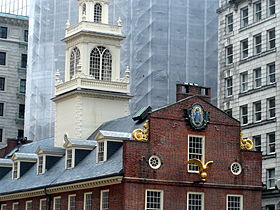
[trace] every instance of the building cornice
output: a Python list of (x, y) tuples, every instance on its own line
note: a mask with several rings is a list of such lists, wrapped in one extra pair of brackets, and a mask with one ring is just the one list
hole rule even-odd
[(51, 187), (47, 187), (39, 189), (27, 191), (12, 193), (4, 195), (0, 195), (0, 201), (23, 199), (33, 197), (43, 196), (49, 194), (59, 193), (72, 191), (79, 190), (87, 189), (105, 186), (117, 184), (121, 184), (123, 177), (121, 176), (114, 176), (116, 177), (112, 177), (101, 179), (93, 180), (81, 182), (64, 185), (55, 186)]

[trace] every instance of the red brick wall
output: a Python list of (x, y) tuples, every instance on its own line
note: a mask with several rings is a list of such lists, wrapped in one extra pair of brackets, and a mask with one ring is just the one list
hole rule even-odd
[(17, 146), (17, 140), (12, 139), (8, 139), (7, 142), (7, 146), (1, 149), (0, 150), (0, 158), (2, 158), (11, 151)]

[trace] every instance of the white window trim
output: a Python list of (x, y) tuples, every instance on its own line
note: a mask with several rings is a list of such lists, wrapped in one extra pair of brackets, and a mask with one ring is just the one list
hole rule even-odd
[(276, 176), (275, 172), (276, 172), (275, 168), (269, 168), (267, 169), (266, 170), (266, 183), (267, 189), (275, 189), (275, 186), (269, 187), (268, 184), (270, 180), (271, 180), (273, 179), (268, 177), (269, 172), (267, 171), (274, 169), (274, 179), (273, 177), (275, 185), (276, 183)]
[[(276, 132), (274, 131), (272, 132), (270, 132), (266, 134), (267, 148), (267, 154), (275, 154), (276, 153), (276, 149), (274, 152), (270, 152), (270, 145), (273, 145), (274, 144), (274, 148), (276, 145)], [(274, 143), (272, 143), (269, 142), (269, 136), (271, 135), (274, 134)]]
[[(84, 193), (83, 207), (84, 210), (86, 209), (86, 195), (91, 195), (92, 197), (92, 192), (86, 192), (88, 193)], [(91, 205), (92, 205), (92, 204), (91, 203)]]
[(202, 200), (201, 202), (202, 202), (201, 210), (204, 210), (204, 193), (202, 192), (187, 192), (187, 210), (189, 210), (189, 194), (194, 194), (203, 195), (201, 196)]
[[(263, 6), (261, 1), (258, 1), (254, 3), (253, 5), (253, 9), (254, 15), (253, 13), (254, 22), (258, 22), (262, 20), (263, 18)], [(259, 2), (261, 6), (261, 10), (259, 11), (256, 10), (256, 5), (259, 4)], [(257, 18), (257, 13), (260, 13), (261, 15), (260, 19), (258, 21)]]
[[(267, 50), (271, 50), (276, 48), (276, 34), (275, 28), (273, 28), (268, 30), (267, 31)], [(269, 33), (272, 31), (274, 31), (274, 38), (270, 38), (269, 35)], [(275, 42), (274, 46), (275, 45), (273, 48), (270, 48), (270, 42), (273, 41)]]
[[(246, 104), (241, 106), (240, 107), (240, 119), (241, 125), (247, 125), (249, 122), (249, 115), (248, 108), (248, 104)], [(247, 116), (247, 123), (243, 123), (243, 116)], [(243, 108), (246, 107), (247, 107), (247, 114), (243, 114)]]
[[(13, 179), (19, 179), (20, 177), (20, 161), (15, 161), (13, 164), (12, 178)], [(15, 163), (19, 164), (17, 166), (17, 177), (14, 177), (14, 172), (15, 166), (14, 168), (15, 164)]]
[[(241, 20), (240, 24), (241, 28), (246, 27), (249, 25), (249, 10), (248, 6), (241, 8), (240, 11), (240, 20), (241, 18), (240, 22)], [(246, 8), (248, 11), (248, 15), (247, 16), (243, 16), (243, 12)], [(244, 25), (244, 19), (246, 19), (246, 17), (248, 22), (247, 25)]]
[[(225, 16), (226, 20), (226, 34), (229, 34), (233, 32), (233, 23), (234, 25), (233, 13), (229, 13), (229, 14)], [(229, 21), (229, 17), (232, 17), (232, 21), (230, 24)], [(231, 26), (232, 28), (232, 29), (230, 32), (229, 29)]]
[[(97, 142), (96, 153), (96, 163), (101, 163), (107, 161), (107, 140), (102, 140), (104, 141), (99, 141)], [(104, 157), (103, 161), (99, 161), (98, 159), (99, 147), (99, 143), (101, 143), (104, 142)]]
[[(225, 88), (226, 94), (225, 92), (225, 97), (232, 97), (233, 95), (233, 80), (232, 76), (230, 77), (225, 78)], [(231, 79), (231, 86), (228, 86), (228, 81), (230, 81)], [(231, 90), (231, 94), (229, 94), (229, 90)]]
[[(40, 175), (45, 173), (46, 165), (46, 155), (39, 155), (37, 159), (37, 175)], [(43, 157), (42, 167), (42, 171), (43, 172), (39, 173), (39, 157)]]
[[(195, 137), (202, 138), (202, 161), (204, 164), (205, 160), (205, 136), (195, 135), (188, 135), (188, 153), (187, 157), (188, 155), (188, 161), (189, 159), (189, 153), (190, 153), (189, 149), (190, 137)], [(188, 173), (199, 173), (199, 171), (197, 171), (189, 170), (189, 166), (188, 169)]]
[[(271, 62), (273, 63), (270, 63), (266, 65), (267, 67), (267, 84), (273, 84), (277, 82), (275, 81), (273, 82), (270, 81), (270, 76), (273, 75), (274, 75), (276, 81), (276, 68), (275, 62)], [(274, 66), (274, 73), (270, 73), (270, 66)]]
[(30, 202), (32, 206), (32, 200), (28, 200), (30, 201), (26, 201), (25, 204), (25, 209), (28, 210), (28, 205)]
[(42, 210), (42, 201), (46, 201), (46, 206), (47, 204), (47, 199), (45, 197), (44, 199), (40, 199), (39, 208), (41, 210)]
[[(254, 55), (258, 55), (262, 53), (263, 49), (262, 42), (263, 42), (263, 38), (261, 33), (254, 35), (253, 39), (254, 43)], [(261, 42), (257, 44), (256, 39), (258, 37), (260, 37), (261, 41)], [(260, 48), (260, 52), (256, 52), (258, 51), (256, 50), (259, 45), (261, 49)]]
[[(103, 206), (102, 208), (103, 204), (103, 193), (105, 192), (109, 192), (109, 189), (105, 189), (107, 190), (101, 190), (100, 193), (100, 210), (103, 210)], [(109, 198), (108, 201), (109, 203)]]
[(61, 196), (56, 196), (58, 197), (54, 197), (53, 200), (53, 210), (55, 210), (56, 200), (59, 199), (60, 199), (60, 210), (61, 208)]
[(160, 192), (160, 206), (161, 204), (160, 208), (161, 206), (160, 210), (161, 210), (165, 209), (163, 207), (164, 191), (163, 190), (151, 189), (146, 189), (145, 192), (145, 210), (147, 210), (147, 192), (150, 191), (156, 192)]
[[(271, 1), (267, 0), (267, 15), (268, 17), (274, 15), (276, 11), (275, 12), (276, 7), (276, 3), (272, 4), (274, 5), (269, 5), (269, 2)], [(270, 8), (271, 8), (274, 7), (274, 14), (270, 14)]]
[(71, 197), (74, 197), (75, 199), (75, 210), (76, 208), (76, 194), (70, 194), (72, 195), (68, 195), (68, 210), (70, 210), (70, 201)]
[[(226, 66), (232, 65), (233, 63), (233, 45), (229, 45), (225, 47), (225, 51), (227, 51), (225, 53), (226, 57), (225, 55), (226, 59), (226, 64), (225, 62)], [(232, 48), (232, 54), (228, 54), (228, 49), (231, 48)], [(230, 64), (228, 61), (229, 59), (227, 58), (232, 57), (232, 61)]]
[(228, 205), (228, 198), (231, 197), (240, 197), (240, 210), (243, 210), (243, 195), (233, 194), (227, 194), (226, 205), (226, 209), (228, 210), (229, 206)]
[(16, 208), (13, 206), (18, 205), (18, 209), (19, 207), (19, 202), (15, 202), (13, 203), (12, 204), (12, 210), (13, 210)]
[[(240, 74), (240, 85), (241, 85), (240, 89), (242, 93), (247, 92), (249, 88), (248, 87), (249, 86), (248, 77), (248, 75), (249, 77), (248, 72), (244, 72)], [(243, 82), (243, 78), (246, 78), (244, 77), (245, 75), (247, 79), (244, 81)], [(247, 87), (244, 91), (243, 87), (246, 86), (247, 86)]]
[(4, 209), (5, 206), (7, 209), (7, 204), (1, 204), (1, 210), (5, 210)]
[[(254, 87), (255, 89), (260, 88), (264, 85), (263, 84), (262, 78), (263, 80), (262, 75), (262, 68), (260, 67), (253, 70), (253, 72), (254, 76), (253, 74), (254, 78)], [(256, 77), (256, 72), (259, 71), (260, 71), (260, 77)], [(257, 82), (255, 81), (260, 80), (260, 86), (257, 86)]]
[[(75, 167), (75, 148), (68, 148), (66, 149), (65, 160), (65, 169), (71, 169)], [(67, 163), (68, 157), (68, 151), (71, 150), (72, 150), (72, 154), (71, 167), (68, 167)]]
[[(267, 119), (272, 119), (276, 118), (276, 102), (275, 97), (270, 97), (272, 98), (267, 98)], [(274, 98), (274, 102), (275, 106), (271, 108), (270, 105), (270, 101), (273, 100)], [(275, 116), (271, 117), (270, 116), (270, 111), (273, 110), (274, 108)]]
[[(261, 122), (263, 120), (263, 116), (262, 109), (263, 108), (262, 105), (262, 101), (257, 101), (253, 103), (253, 115), (254, 123)], [(259, 104), (260, 104), (261, 108), (260, 111), (257, 111), (256, 109), (256, 105)], [(259, 120), (256, 119), (256, 114), (259, 114), (260, 112), (261, 119)]]

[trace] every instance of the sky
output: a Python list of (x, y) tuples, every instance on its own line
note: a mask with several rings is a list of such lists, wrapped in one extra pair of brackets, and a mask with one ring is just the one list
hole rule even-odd
[(8, 13), (18, 15), (28, 16), (29, 15), (29, 11), (28, 8), (30, 0), (0, 0), (0, 12), (4, 13)]

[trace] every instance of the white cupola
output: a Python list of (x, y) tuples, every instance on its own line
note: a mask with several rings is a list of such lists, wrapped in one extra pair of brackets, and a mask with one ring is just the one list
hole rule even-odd
[(120, 78), (120, 43), (125, 38), (122, 34), (121, 19), (115, 21), (116, 25), (112, 25), (108, 24), (108, 16), (109, 0), (78, 0), (79, 6), (79, 23), (73, 26), (67, 25), (65, 37), (63, 40), (66, 44), (65, 69), (65, 74), (64, 83), (57, 77), (55, 96), (53, 100), (56, 104), (55, 142), (55, 146), (62, 147), (64, 143), (63, 138), (64, 134), (68, 133), (69, 137), (75, 139), (87, 139), (91, 133), (103, 123), (110, 120), (125, 116), (129, 114), (129, 100), (131, 97), (129, 94), (129, 76), (125, 76), (124, 78)]

